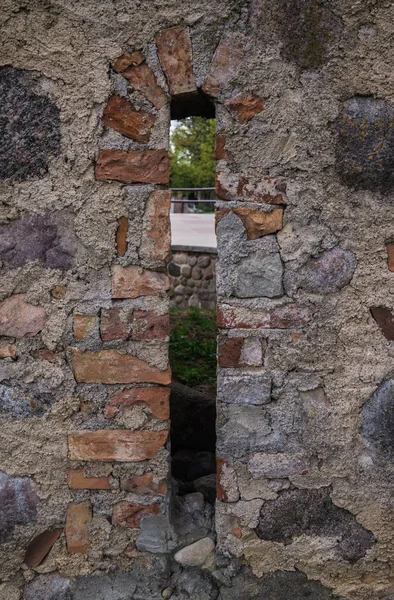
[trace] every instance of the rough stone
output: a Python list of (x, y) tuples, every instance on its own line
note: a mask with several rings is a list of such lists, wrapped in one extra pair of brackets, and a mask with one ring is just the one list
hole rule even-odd
[(331, 250), (326, 251), (317, 258), (310, 259), (301, 270), (298, 276), (299, 286), (308, 291), (314, 293), (332, 293), (338, 291), (350, 283), (356, 268), (356, 258), (354, 254), (337, 246)]
[(234, 295), (240, 298), (266, 297), (273, 298), (282, 296), (284, 292), (282, 283), (283, 271), (283, 265), (279, 253), (272, 254), (268, 254), (263, 250), (256, 250), (254, 253), (241, 260), (238, 265), (236, 276), (236, 282), (234, 286)]
[(168, 261), (171, 255), (170, 244), (171, 246), (171, 230), (170, 215), (171, 197), (172, 193), (171, 190), (155, 190), (149, 197), (143, 219), (143, 236), (140, 248), (140, 257), (144, 259), (151, 259)]
[(354, 563), (361, 559), (374, 544), (375, 540), (373, 534), (357, 522), (353, 514), (346, 510), (335, 505), (331, 499), (329, 487), (317, 489), (294, 489), (281, 491), (277, 499), (266, 501), (262, 507), (256, 532), (260, 538), (285, 544), (290, 544), (294, 538), (301, 535), (331, 537), (338, 541), (337, 551), (342, 558), (350, 563)]
[(254, 328), (284, 329), (299, 328), (311, 321), (316, 311), (314, 305), (308, 305), (300, 306), (295, 304), (289, 303), (277, 307), (269, 311), (260, 311), (221, 304), (218, 308), (217, 315), (217, 323), (218, 327), (227, 329), (234, 328), (244, 328), (249, 329)]
[(12, 267), (20, 267), (29, 262), (37, 261), (48, 268), (66, 270), (70, 269), (73, 263), (73, 256), (75, 252), (75, 241), (72, 231), (72, 217), (63, 212), (39, 215), (30, 215), (14, 220), (7, 224), (0, 227), (0, 245), (1, 259), (8, 265)]
[(309, 462), (303, 455), (289, 454), (280, 454), (257, 453), (252, 455), (248, 463), (248, 469), (254, 478), (264, 477), (270, 479), (275, 479), (288, 478), (297, 475), (304, 475), (308, 473), (310, 468)]
[(271, 402), (271, 378), (265, 375), (246, 375), (228, 376), (219, 371), (218, 378), (218, 399), (225, 403), (247, 405), (262, 405)]
[(258, 180), (235, 173), (227, 174), (219, 171), (216, 175), (216, 193), (221, 200), (230, 201), (237, 201), (263, 203), (275, 205), (286, 205), (283, 186), (277, 180), (267, 177)]
[(25, 302), (26, 295), (22, 294), (18, 294), (8, 298), (0, 303), (0, 335), (19, 338), (34, 336), (42, 330), (47, 319), (45, 309), (42, 307), (33, 305)]
[(151, 431), (104, 430), (92, 431), (85, 430), (80, 432), (69, 434), (69, 448), (71, 460), (100, 461), (139, 462), (153, 457), (159, 449), (163, 447), (168, 437), (168, 431), (155, 432)]
[(140, 64), (134, 66), (132, 65), (122, 72), (122, 74), (136, 90), (140, 91), (152, 104), (158, 110), (165, 106), (169, 100), (166, 94), (158, 84), (155, 77), (154, 73), (146, 63), (145, 61)]
[(265, 102), (257, 96), (245, 93), (240, 93), (228, 100), (225, 104), (230, 110), (242, 123), (246, 123), (263, 110)]
[(128, 217), (120, 217), (116, 234), (116, 247), (118, 256), (125, 256), (127, 249), (127, 238), (129, 223)]
[(121, 489), (128, 492), (138, 495), (163, 496), (167, 493), (167, 484), (165, 479), (160, 480), (157, 484), (154, 483), (152, 474), (148, 473), (138, 476), (131, 476), (130, 478), (121, 480)]
[(153, 516), (145, 516), (141, 521), (141, 531), (136, 543), (138, 550), (153, 553), (163, 554), (174, 549), (176, 542), (173, 540), (174, 534), (166, 515)]
[(178, 27), (173, 27), (158, 32), (155, 36), (159, 59), (164, 72), (168, 81), (170, 93), (173, 97), (180, 94), (189, 94), (197, 91), (192, 61), (192, 47), (188, 28)]
[(53, 101), (44, 95), (40, 95), (33, 90), (34, 84), (31, 73), (7, 66), (0, 69), (0, 103), (1, 111), (0, 115), (1, 131), (0, 162), (0, 179), (12, 179), (23, 181), (33, 177), (43, 177), (49, 168), (51, 158), (59, 155), (61, 138), (60, 131), (60, 110)]
[(206, 537), (192, 544), (181, 549), (174, 555), (174, 559), (184, 567), (203, 567), (214, 551), (215, 545), (211, 538)]
[(0, 413), (8, 414), (14, 418), (29, 418), (42, 415), (47, 409), (49, 405), (48, 398), (43, 394), (39, 395), (34, 393), (28, 388), (26, 386), (22, 386), (18, 381), (8, 385), (0, 384)]
[(364, 405), (363, 410), (362, 434), (378, 452), (391, 458), (394, 454), (394, 422), (392, 416), (394, 409), (394, 379), (390, 378), (383, 382)]
[(62, 577), (57, 573), (49, 573), (51, 574), (40, 575), (26, 585), (23, 597), (23, 600), (72, 600), (72, 595), (70, 581)]
[(44, 531), (36, 536), (30, 541), (25, 553), (24, 564), (31, 568), (39, 566), (48, 554), (55, 543), (59, 538), (63, 531), (61, 527), (60, 529), (48, 530)]
[(154, 115), (146, 111), (140, 110), (136, 110), (132, 103), (125, 99), (118, 96), (112, 96), (104, 110), (103, 117), (103, 123), (108, 127), (127, 137), (131, 138), (139, 142), (149, 142), (151, 131), (156, 119)]
[(163, 371), (151, 366), (146, 362), (128, 354), (122, 354), (115, 350), (102, 350), (97, 352), (83, 351), (73, 348), (71, 353), (73, 353), (72, 360), (74, 375), (77, 382), (90, 383), (118, 384), (141, 383), (156, 383), (165, 385), (170, 383), (171, 379), (171, 373), (170, 369)]
[(228, 83), (236, 77), (243, 61), (245, 52), (244, 45), (245, 41), (239, 33), (233, 33), (220, 43), (213, 57), (209, 73), (202, 87), (203, 91), (208, 95), (214, 97), (219, 97), (221, 93)]
[(154, 418), (165, 420), (169, 419), (169, 402), (170, 390), (167, 388), (160, 388), (150, 387), (148, 388), (137, 388), (118, 390), (112, 394), (109, 405), (106, 408), (104, 415), (107, 418), (113, 418), (119, 413), (138, 405), (146, 406)]
[(394, 341), (394, 318), (392, 313), (389, 309), (382, 307), (372, 307), (370, 310), (373, 318), (377, 323), (386, 339), (390, 341)]
[(349, 186), (385, 192), (393, 189), (394, 185), (394, 106), (386, 101), (369, 97), (356, 97), (345, 103), (343, 109), (336, 122), (336, 128), (338, 135), (336, 150), (336, 169), (344, 184)]
[(32, 480), (28, 478), (15, 478), (9, 477), (6, 473), (0, 472), (0, 544), (2, 544), (10, 539), (16, 525), (25, 525), (37, 521), (37, 513), (38, 499), (35, 486)]
[(17, 357), (16, 352), (16, 346), (12, 344), (6, 344), (0, 346), (0, 359), (10, 358), (14, 361)]
[(111, 486), (108, 477), (86, 477), (84, 473), (83, 469), (70, 469), (68, 472), (67, 482), (70, 489), (95, 490), (110, 490)]
[(113, 515), (113, 520), (116, 525), (134, 529), (139, 528), (142, 517), (147, 516), (152, 516), (160, 514), (160, 505), (156, 504), (150, 505), (138, 505), (123, 501), (114, 506)]
[(112, 297), (120, 299), (129, 298), (136, 298), (142, 296), (154, 295), (160, 292), (166, 292), (169, 288), (169, 280), (167, 274), (146, 270), (138, 266), (123, 267), (119, 265), (114, 265), (112, 273)]
[(283, 225), (283, 209), (274, 209), (269, 212), (265, 212), (250, 208), (245, 207), (234, 209), (235, 214), (240, 218), (243, 223), (247, 233), (247, 240), (253, 240), (266, 235), (271, 234), (281, 230)]
[(100, 149), (95, 174), (97, 180), (116, 180), (124, 183), (169, 184), (169, 163), (168, 152), (164, 150), (127, 151), (111, 149)]

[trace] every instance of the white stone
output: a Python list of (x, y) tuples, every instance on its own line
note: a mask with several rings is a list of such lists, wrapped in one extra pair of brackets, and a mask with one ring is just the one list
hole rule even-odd
[[(183, 566), (194, 567), (202, 567), (208, 559), (210, 559), (215, 548), (215, 544), (211, 538), (206, 537), (201, 539), (194, 543), (179, 550), (174, 557), (177, 562)], [(211, 560), (209, 560), (210, 564)]]

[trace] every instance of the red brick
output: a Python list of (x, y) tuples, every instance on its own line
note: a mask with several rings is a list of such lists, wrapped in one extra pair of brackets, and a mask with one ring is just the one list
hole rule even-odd
[(158, 110), (160, 109), (168, 103), (169, 99), (166, 94), (157, 83), (154, 73), (146, 63), (145, 61), (140, 64), (135, 66), (131, 66), (122, 72), (122, 74), (136, 90), (140, 91), (153, 105)]
[(110, 483), (108, 477), (85, 477), (83, 469), (70, 469), (68, 472), (68, 486), (72, 489), (81, 489), (102, 490), (111, 489)]
[(263, 236), (271, 234), (281, 230), (283, 226), (283, 209), (277, 208), (274, 209), (269, 212), (265, 212), (252, 208), (242, 207), (240, 208), (235, 208), (234, 212), (242, 221), (246, 230), (248, 240), (253, 240)]
[(231, 153), (225, 149), (226, 142), (226, 138), (225, 134), (220, 133), (216, 134), (215, 141), (214, 159), (219, 160), (226, 160), (232, 162), (234, 159)]
[(229, 82), (237, 76), (244, 57), (244, 48), (245, 42), (242, 36), (238, 33), (233, 33), (225, 40), (220, 43), (215, 53), (211, 64), (209, 73), (202, 87), (203, 91), (210, 96), (214, 97), (218, 97)]
[(119, 390), (112, 394), (109, 405), (107, 407), (104, 414), (105, 418), (113, 418), (118, 412), (123, 412), (127, 409), (137, 405), (147, 406), (150, 410), (154, 418), (165, 420), (169, 419), (169, 404), (170, 390), (167, 388), (158, 388), (153, 387), (149, 388), (136, 388)]
[(120, 217), (118, 222), (118, 226), (116, 234), (116, 247), (118, 256), (124, 256), (127, 250), (127, 238), (129, 221), (127, 217)]
[(394, 318), (392, 313), (389, 309), (382, 307), (372, 307), (370, 310), (373, 317), (379, 326), (383, 334), (387, 340), (392, 341), (394, 340)]
[(119, 265), (114, 265), (112, 275), (112, 297), (117, 299), (134, 298), (145, 296), (155, 295), (161, 292), (165, 292), (169, 289), (170, 285), (168, 276), (164, 273), (160, 273), (155, 271), (146, 270), (141, 267), (135, 266), (123, 267)]
[(127, 309), (119, 307), (101, 311), (100, 328), (101, 337), (103, 341), (121, 340), (125, 340), (129, 338), (132, 330), (133, 314), (132, 309)]
[(68, 552), (74, 554), (87, 554), (90, 547), (88, 527), (92, 520), (92, 511), (90, 501), (78, 504), (71, 504), (67, 507), (66, 528), (66, 539)]
[(103, 430), (93, 431), (86, 430), (68, 435), (70, 458), (71, 460), (116, 462), (138, 462), (153, 458), (158, 451), (164, 446), (168, 436), (168, 431), (162, 431), (158, 432), (152, 431), (108, 430)]
[(225, 104), (243, 124), (247, 122), (263, 110), (265, 102), (257, 96), (245, 93), (241, 93), (229, 99)]
[(17, 294), (6, 299), (0, 303), (0, 336), (8, 336), (18, 338), (34, 336), (42, 330), (45, 324), (47, 318), (46, 313), (43, 307), (37, 306), (25, 302), (26, 294)]
[(113, 520), (116, 525), (135, 529), (140, 527), (141, 518), (145, 516), (152, 516), (160, 514), (160, 506), (156, 504), (147, 506), (134, 504), (124, 501), (115, 505), (113, 511)]
[(158, 32), (155, 36), (159, 59), (164, 73), (168, 82), (171, 96), (177, 95), (193, 93), (197, 91), (195, 77), (193, 70), (192, 59), (192, 47), (188, 28), (177, 27), (173, 27)]
[(300, 327), (311, 321), (316, 311), (316, 307), (310, 304), (302, 306), (294, 304), (286, 304), (265, 312), (261, 310), (257, 311), (251, 309), (226, 305), (221, 305), (217, 311), (217, 321), (218, 327), (227, 329), (232, 328), (260, 328), (287, 329)]
[(143, 235), (140, 251), (140, 256), (143, 258), (168, 261), (171, 256), (171, 228), (170, 217), (171, 195), (171, 190), (155, 190), (150, 196), (148, 200), (144, 216)]
[(15, 345), (9, 344), (4, 345), (0, 346), (0, 359), (9, 358), (13, 359), (14, 360), (17, 358), (16, 353), (16, 349)]
[(245, 177), (239, 174), (232, 173), (228, 174), (219, 172), (216, 176), (216, 192), (219, 198), (223, 200), (230, 201), (259, 202), (269, 204), (286, 205), (286, 201), (283, 194), (283, 185), (275, 180), (265, 176), (262, 180)]
[(226, 368), (237, 367), (239, 366), (241, 354), (244, 342), (244, 338), (229, 338), (225, 336), (220, 336), (218, 342), (218, 363), (220, 367)]
[(95, 175), (97, 180), (115, 180), (125, 183), (169, 184), (169, 163), (168, 152), (164, 150), (127, 151), (110, 149), (103, 149), (99, 151)]
[(394, 243), (388, 243), (387, 242), (386, 247), (388, 258), (388, 267), (389, 271), (394, 272)]
[(134, 315), (132, 337), (133, 340), (166, 340), (169, 338), (170, 330), (169, 314), (159, 316), (152, 312), (137, 311)]
[(132, 103), (125, 99), (118, 96), (112, 96), (104, 110), (103, 117), (103, 122), (106, 126), (111, 128), (123, 135), (140, 142), (149, 142), (151, 130), (156, 120), (154, 115), (146, 111), (140, 110), (136, 110)]
[(30, 568), (33, 568), (39, 566), (48, 554), (55, 543), (63, 532), (63, 528), (44, 531), (37, 535), (28, 543), (23, 563)]
[(137, 51), (130, 53), (125, 53), (118, 58), (114, 61), (113, 66), (114, 70), (118, 73), (123, 73), (127, 68), (139, 65), (144, 62), (145, 59), (143, 53)]
[(149, 473), (150, 474), (144, 474), (140, 476), (133, 476), (127, 479), (121, 481), (121, 490), (138, 495), (149, 495), (154, 496), (158, 495), (163, 496), (167, 494), (167, 484), (165, 479), (160, 480), (156, 485), (153, 481), (153, 475)]
[(166, 371), (161, 371), (156, 367), (150, 366), (148, 363), (129, 354), (122, 354), (115, 350), (103, 350), (95, 352), (89, 351), (82, 351), (72, 348), (73, 356), (72, 360), (74, 375), (77, 382), (90, 383), (117, 384), (144, 383), (156, 383), (166, 385), (171, 382), (171, 371), (169, 367)]
[(73, 320), (74, 339), (78, 342), (84, 340), (92, 334), (95, 328), (96, 324), (96, 315), (90, 315), (74, 313)]

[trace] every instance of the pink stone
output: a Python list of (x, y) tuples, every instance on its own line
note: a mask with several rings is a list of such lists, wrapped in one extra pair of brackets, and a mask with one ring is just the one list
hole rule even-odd
[(0, 304), (0, 335), (14, 337), (18, 338), (34, 336), (42, 330), (46, 321), (46, 313), (43, 307), (33, 305), (24, 301), (26, 294), (19, 294), (9, 297)]

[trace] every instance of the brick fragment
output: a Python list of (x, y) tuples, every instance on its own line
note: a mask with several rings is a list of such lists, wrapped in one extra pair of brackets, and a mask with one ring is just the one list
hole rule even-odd
[(234, 173), (227, 174), (220, 172), (216, 174), (216, 193), (221, 200), (230, 201), (253, 202), (258, 202), (277, 205), (286, 205), (286, 201), (283, 192), (283, 185), (272, 178), (266, 177), (259, 180), (247, 177)]
[(234, 209), (234, 212), (242, 221), (246, 230), (248, 240), (253, 240), (263, 236), (271, 234), (281, 230), (283, 226), (283, 209), (276, 208), (269, 212), (264, 212), (256, 209), (244, 207)]
[(137, 405), (147, 406), (151, 412), (154, 418), (165, 420), (169, 419), (170, 414), (169, 409), (169, 404), (170, 390), (167, 388), (157, 388), (151, 387), (149, 388), (137, 388), (118, 390), (111, 396), (110, 402), (106, 409), (104, 414), (105, 418), (113, 418), (117, 413), (122, 412)]
[(140, 383), (144, 382), (151, 383), (156, 383), (166, 385), (171, 382), (171, 372), (170, 368), (162, 372), (156, 367), (151, 366), (147, 363), (129, 354), (122, 354), (114, 350), (102, 350), (97, 352), (87, 351), (81, 351), (72, 347), (72, 364), (75, 378), (77, 382), (89, 383), (120, 384)]
[(135, 51), (131, 53), (125, 53), (119, 57), (114, 61), (113, 66), (114, 70), (118, 73), (123, 73), (127, 68), (139, 65), (145, 60), (143, 54), (139, 51)]
[(301, 327), (311, 321), (316, 311), (316, 307), (311, 304), (302, 306), (294, 304), (286, 304), (265, 312), (261, 311), (256, 311), (251, 309), (232, 306), (222, 304), (218, 307), (217, 314), (217, 321), (218, 327), (226, 329), (237, 328), (243, 328), (250, 329), (259, 328), (288, 329)]
[(127, 151), (110, 149), (100, 149), (95, 174), (97, 180), (115, 180), (125, 183), (169, 184), (169, 163), (168, 152), (164, 150)]
[(114, 265), (112, 275), (112, 297), (117, 299), (134, 298), (142, 296), (156, 295), (161, 292), (166, 292), (170, 286), (169, 279), (166, 274), (153, 271), (147, 270), (135, 265), (127, 267), (123, 267), (119, 265)]
[(108, 310), (101, 310), (100, 330), (102, 341), (123, 340), (129, 339), (131, 335), (133, 316), (133, 310), (119, 307), (115, 307)]
[(371, 307), (370, 311), (374, 319), (379, 326), (382, 332), (386, 339), (390, 341), (394, 341), (394, 318), (392, 313), (389, 309), (382, 307)]
[(116, 234), (116, 248), (118, 256), (124, 256), (127, 250), (127, 237), (128, 231), (129, 221), (127, 217), (121, 216), (118, 221), (118, 226)]
[(14, 361), (17, 357), (16, 356), (16, 349), (15, 345), (9, 344), (5, 344), (7, 345), (1, 345), (0, 348), (0, 359), (9, 358), (13, 359)]
[(225, 368), (238, 367), (240, 361), (241, 353), (244, 341), (243, 338), (229, 338), (225, 336), (221, 336), (218, 341), (218, 363), (220, 367)]
[(388, 258), (388, 267), (389, 271), (394, 272), (394, 243), (388, 243), (387, 242), (386, 247)]
[(171, 95), (188, 94), (197, 92), (195, 77), (193, 70), (192, 59), (192, 47), (188, 28), (178, 27), (174, 27), (158, 32), (155, 36), (159, 59), (164, 73), (168, 82)]
[(68, 552), (72, 554), (87, 554), (89, 550), (90, 546), (88, 527), (92, 520), (92, 511), (90, 501), (78, 504), (70, 504), (67, 508), (66, 526), (65, 530), (66, 534), (66, 539)]
[(139, 462), (144, 460), (153, 458), (157, 452), (164, 446), (168, 436), (168, 431), (159, 431), (161, 432), (150, 431), (106, 430), (91, 431), (86, 430), (68, 435), (68, 439), (70, 456), (71, 460), (96, 461), (100, 461), (109, 462), (113, 461), (122, 462)]
[(84, 473), (83, 469), (70, 469), (68, 472), (68, 480), (67, 478), (68, 486), (72, 489), (83, 489), (100, 490), (111, 489), (110, 483), (108, 477), (86, 477)]
[(225, 149), (226, 143), (226, 137), (224, 133), (216, 134), (215, 141), (214, 158), (217, 160), (226, 160), (232, 162), (234, 159), (231, 153)]
[(217, 98), (229, 82), (237, 76), (244, 57), (244, 41), (240, 34), (233, 33), (226, 39), (220, 43), (215, 53), (211, 64), (209, 73), (202, 87), (203, 91), (210, 96)]
[(167, 263), (171, 256), (171, 252), (170, 248), (171, 242), (171, 228), (170, 217), (171, 195), (171, 190), (155, 190), (149, 197), (143, 219), (143, 237), (140, 249), (140, 257), (146, 259), (165, 260)]
[(142, 517), (147, 516), (154, 516), (160, 514), (160, 506), (156, 504), (147, 506), (134, 504), (124, 501), (114, 505), (113, 516), (113, 520), (116, 525), (134, 529), (139, 528)]
[(103, 112), (103, 121), (106, 126), (111, 128), (123, 135), (139, 142), (148, 142), (150, 138), (151, 130), (155, 122), (156, 118), (153, 114), (143, 110), (136, 110), (132, 103), (125, 99), (118, 96), (112, 96), (109, 101)]
[(26, 294), (17, 294), (6, 299), (0, 303), (0, 336), (8, 336), (18, 338), (34, 336), (42, 330), (45, 324), (47, 318), (44, 308), (30, 304), (25, 301)]
[(121, 489), (128, 492), (138, 495), (149, 495), (154, 496), (158, 495), (163, 496), (167, 493), (167, 484), (165, 479), (160, 480), (156, 485), (153, 481), (153, 475), (150, 473), (139, 476), (133, 476), (127, 479), (121, 480)]
[(158, 110), (165, 106), (169, 100), (166, 94), (158, 84), (155, 77), (154, 73), (146, 63), (147, 62), (142, 62), (141, 64), (128, 67), (122, 74), (136, 90), (141, 92), (152, 104)]
[(168, 340), (170, 333), (170, 328), (169, 315), (157, 315), (153, 312), (138, 311), (134, 313), (132, 339), (135, 340)]
[(225, 104), (243, 124), (247, 122), (263, 110), (265, 102), (257, 96), (245, 93), (241, 93), (229, 99)]
[(74, 313), (73, 322), (74, 339), (78, 342), (83, 341), (93, 333), (96, 325), (96, 315), (88, 315), (84, 314)]
[(24, 563), (27, 567), (32, 568), (39, 566), (48, 554), (55, 543), (63, 532), (63, 528), (60, 528), (52, 530), (47, 530), (42, 532), (36, 536), (29, 542), (24, 559)]

